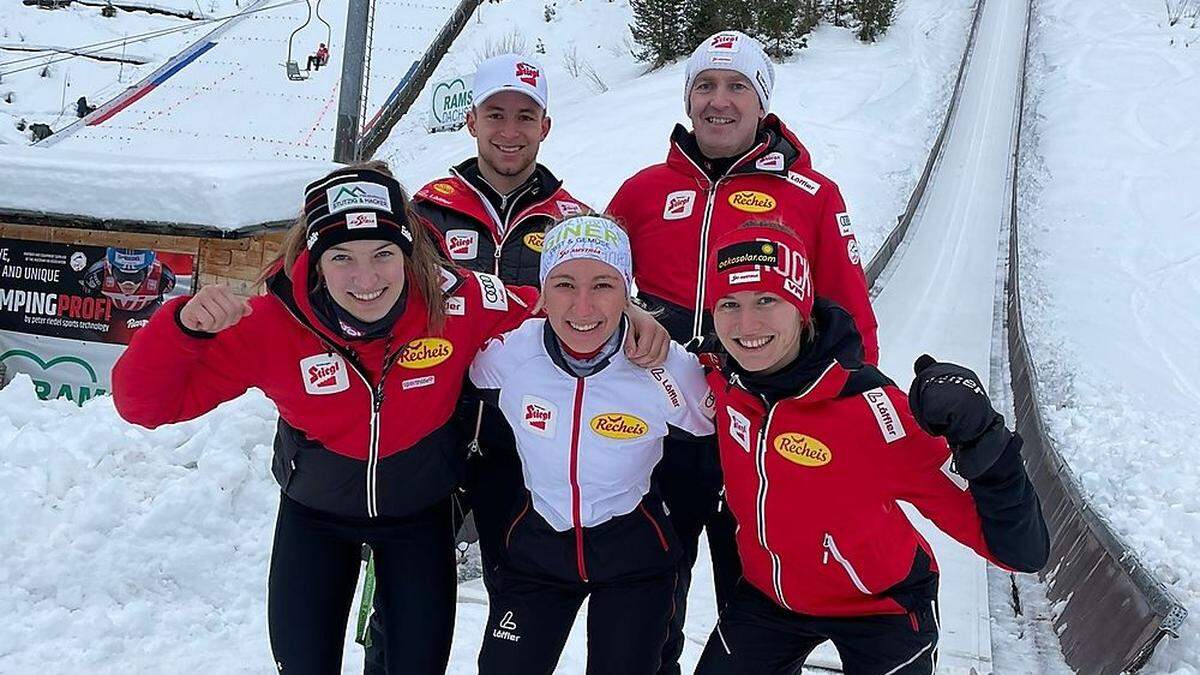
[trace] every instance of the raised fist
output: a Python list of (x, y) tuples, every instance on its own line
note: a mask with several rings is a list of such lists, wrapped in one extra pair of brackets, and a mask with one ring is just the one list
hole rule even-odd
[(977, 478), (990, 468), (1005, 448), (1012, 434), (1005, 428), (1003, 416), (995, 411), (977, 375), (969, 369), (955, 364), (938, 362), (928, 355), (921, 355), (914, 364), (915, 376), (909, 391), (909, 406), (919, 425), (929, 434), (944, 437), (953, 450), (956, 471), (966, 479)]
[(180, 323), (189, 330), (214, 334), (232, 326), (251, 313), (251, 309), (247, 300), (234, 294), (226, 285), (207, 285), (202, 288), (184, 305), (179, 314)]

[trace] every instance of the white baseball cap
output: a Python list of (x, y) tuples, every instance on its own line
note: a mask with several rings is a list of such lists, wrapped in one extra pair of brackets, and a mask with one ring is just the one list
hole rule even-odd
[(491, 96), (502, 91), (511, 90), (527, 95), (544, 110), (548, 107), (548, 90), (545, 72), (536, 61), (517, 54), (505, 54), (488, 59), (478, 65), (473, 84), (473, 106), (480, 106)]

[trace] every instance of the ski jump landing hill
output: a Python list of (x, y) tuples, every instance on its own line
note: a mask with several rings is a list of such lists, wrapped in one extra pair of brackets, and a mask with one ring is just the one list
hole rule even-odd
[[(881, 332), (883, 370), (895, 375), (908, 371), (921, 350), (964, 363), (991, 363), (991, 373), (979, 373), (997, 400), (1013, 400), (1013, 423), (1026, 439), (1025, 458), (1040, 495), (1052, 538), (1051, 559), (1042, 577), (1057, 610), (1053, 619), (1067, 662), (1080, 673), (1115, 673), (1139, 671), (1163, 637), (1177, 636), (1188, 612), (1083, 500), (1074, 478), (1045, 432), (1036, 400), (1036, 370), (1029, 356), (1021, 321), (1017, 257), (1016, 184), (1031, 1), (979, 0), (975, 22), (945, 129), (931, 153), (930, 164), (895, 232), (869, 266)], [(983, 563), (970, 552), (941, 534), (910, 509), (908, 513), (934, 545), (943, 574), (941, 662), (952, 672), (990, 672), (991, 668), (988, 586)]]
[[(310, 7), (302, 0), (258, 0), (185, 49), (152, 74), (79, 121), (40, 143), (85, 151), (189, 159), (330, 159), (333, 154), (347, 0), (313, 0), (330, 30), (314, 14), (306, 27), (293, 39), (291, 58), (297, 61), (303, 74), (307, 58), (322, 41), (330, 45), (330, 62), (301, 82), (288, 79), (284, 65), (290, 34), (305, 23)], [(375, 3), (371, 55), (364, 123), (372, 119), (412, 72), (458, 4), (453, 0), (391, 0)]]

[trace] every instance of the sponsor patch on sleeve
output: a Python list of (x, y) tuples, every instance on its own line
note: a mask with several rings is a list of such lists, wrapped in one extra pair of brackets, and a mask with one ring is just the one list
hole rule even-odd
[(796, 172), (789, 172), (787, 178), (788, 182), (807, 192), (811, 195), (815, 196), (820, 188), (820, 184)]
[(861, 261), (860, 251), (856, 239), (850, 238), (847, 243), (847, 252), (848, 258), (852, 264), (858, 265)]
[(683, 405), (682, 397), (678, 389), (665, 368), (660, 367), (652, 368), (648, 371), (652, 378), (659, 386), (665, 394), (667, 399), (673, 408), (681, 408)]
[(847, 212), (842, 212), (835, 215), (838, 226), (840, 235), (844, 237), (849, 237), (853, 236), (851, 221)]
[(568, 201), (556, 200), (556, 205), (560, 213), (564, 217), (578, 215), (582, 212), (582, 208), (576, 203)]
[(749, 419), (731, 406), (727, 406), (726, 410), (730, 420), (729, 429), (729, 436), (745, 451), (750, 452), (750, 424)]
[(445, 299), (445, 311), (447, 315), (454, 316), (461, 316), (465, 315), (465, 299), (460, 296), (450, 296)]
[(904, 438), (907, 434), (892, 402), (882, 388), (877, 387), (862, 393), (873, 413), (885, 442), (889, 444)]
[(474, 272), (480, 287), (482, 304), (484, 308), (492, 310), (503, 311), (508, 311), (508, 294), (503, 282), (495, 275), (479, 272)]

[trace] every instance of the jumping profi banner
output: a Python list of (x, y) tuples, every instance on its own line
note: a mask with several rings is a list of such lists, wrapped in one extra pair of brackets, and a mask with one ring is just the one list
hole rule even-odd
[(6, 382), (19, 372), (29, 374), (41, 399), (66, 397), (79, 403), (110, 390), (110, 369), (134, 333), (148, 322), (150, 316), (169, 298), (190, 292), (194, 260), (192, 256), (139, 249), (87, 246), (7, 239), (0, 241), (0, 362)]

